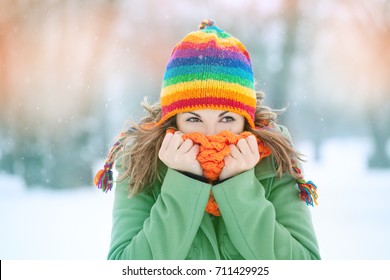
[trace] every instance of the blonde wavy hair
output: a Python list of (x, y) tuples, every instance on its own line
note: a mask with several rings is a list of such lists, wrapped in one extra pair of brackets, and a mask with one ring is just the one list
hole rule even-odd
[[(128, 177), (130, 178), (128, 189), (129, 195), (132, 196), (145, 191), (149, 191), (149, 188), (155, 180), (164, 180), (158, 170), (161, 163), (158, 156), (161, 145), (167, 129), (172, 128), (177, 129), (175, 116), (169, 119), (160, 126), (152, 125), (162, 118), (162, 112), (160, 104), (150, 105), (145, 99), (142, 105), (147, 110), (147, 115), (138, 123), (130, 122), (130, 128), (126, 131), (126, 136), (122, 139), (123, 151), (117, 160), (122, 160), (121, 164), (125, 170), (118, 180), (122, 180)], [(280, 176), (285, 172), (289, 173), (295, 178), (299, 177), (293, 168), (293, 162), (301, 161), (301, 154), (296, 151), (287, 137), (281, 133), (279, 129), (276, 129), (276, 123), (277, 113), (284, 110), (277, 111), (263, 105), (264, 92), (256, 92), (257, 99), (255, 119), (255, 129), (251, 127), (246, 123), (244, 130), (252, 132), (268, 146), (271, 150), (276, 163), (278, 176)]]

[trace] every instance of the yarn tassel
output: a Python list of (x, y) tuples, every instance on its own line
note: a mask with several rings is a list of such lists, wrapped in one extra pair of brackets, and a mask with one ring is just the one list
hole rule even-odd
[(112, 189), (113, 183), (113, 174), (111, 169), (112, 165), (113, 164), (105, 164), (104, 169), (99, 170), (95, 176), (94, 179), (94, 183), (100, 190), (101, 188), (103, 192), (107, 192)]
[(103, 169), (99, 170), (95, 176), (93, 181), (96, 186), (104, 192), (108, 193), (107, 192), (112, 189), (113, 185), (113, 176), (112, 167), (114, 163), (117, 154), (123, 147), (123, 142), (122, 144), (123, 138), (124, 140), (126, 136), (129, 131), (127, 132), (122, 132), (118, 140), (113, 146), (110, 151), (105, 161), (105, 164)]
[(302, 200), (308, 205), (314, 206), (315, 205), (313, 204), (318, 205), (317, 200), (318, 196), (317, 191), (317, 186), (311, 181), (305, 181), (301, 173), (301, 170), (295, 165), (294, 164), (293, 169), (296, 173), (300, 175), (300, 177), (297, 181), (298, 186), (300, 193), (299, 195)]
[(300, 196), (302, 200), (306, 202), (307, 205), (312, 205), (310, 206), (318, 205), (317, 200), (318, 196), (317, 192), (317, 188), (315, 184), (313, 182), (309, 181), (305, 183), (299, 183), (298, 181), (298, 186), (300, 190)]

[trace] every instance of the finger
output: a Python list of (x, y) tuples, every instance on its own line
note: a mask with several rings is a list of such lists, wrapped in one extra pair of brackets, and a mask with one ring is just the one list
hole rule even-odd
[(251, 154), (251, 151), (249, 147), (248, 143), (246, 139), (240, 139), (237, 144), (237, 146), (242, 155), (247, 155)]
[(229, 144), (230, 150), (230, 154), (232, 157), (232, 158), (236, 159), (240, 158), (242, 154), (241, 153), (240, 151), (235, 145), (231, 144), (230, 146)]
[(233, 160), (235, 160), (230, 154), (228, 155), (224, 158), (225, 166), (230, 164)]
[(197, 144), (195, 144), (195, 146), (194, 144), (188, 152), (190, 154), (196, 155), (195, 156), (199, 154), (199, 152), (200, 146)]
[(248, 143), (249, 147), (251, 151), (251, 153), (253, 153), (254, 154), (259, 152), (258, 147), (257, 141), (255, 136), (253, 135), (250, 136), (246, 138), (246, 139)]
[(173, 136), (173, 134), (171, 133), (167, 133), (164, 138), (160, 148), (160, 150), (165, 151), (169, 145), (170, 142)]
[(184, 154), (185, 153), (189, 152), (194, 145), (193, 146), (193, 141), (190, 139), (186, 139), (181, 145), (178, 150), (179, 152)]
[(175, 151), (180, 147), (184, 140), (182, 138), (182, 134), (180, 133), (175, 132), (175, 133), (172, 138), (170, 142), (168, 147), (166, 148), (169, 150), (173, 150)]

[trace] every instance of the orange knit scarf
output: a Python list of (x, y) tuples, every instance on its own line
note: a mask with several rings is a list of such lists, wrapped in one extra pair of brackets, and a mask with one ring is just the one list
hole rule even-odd
[[(229, 144), (234, 144), (235, 146), (240, 139), (253, 135), (251, 132), (244, 132), (238, 135), (232, 133), (228, 131), (224, 131), (216, 135), (210, 136), (205, 136), (204, 134), (197, 132), (182, 135), (184, 140), (191, 139), (196, 144), (200, 144), (200, 149), (197, 158), (203, 170), (204, 177), (212, 183), (217, 180), (224, 166), (224, 159), (230, 152)], [(221, 216), (219, 208), (211, 191), (210, 196), (205, 211), (215, 216)], [(271, 154), (271, 150), (259, 139), (256, 136), (260, 156), (260, 160)], [(174, 133), (174, 129), (170, 129), (166, 132)]]
[[(253, 135), (249, 132), (244, 132), (239, 135), (235, 135), (227, 131), (224, 131), (217, 135), (213, 136), (206, 136), (200, 133), (194, 133), (183, 135), (183, 139), (192, 139), (193, 142), (200, 145), (200, 150), (197, 158), (203, 170), (205, 176), (212, 184), (216, 181), (224, 166), (224, 159), (230, 152), (229, 145), (237, 143), (241, 139)], [(94, 184), (100, 189), (105, 192), (112, 189), (113, 185), (113, 178), (112, 169), (117, 153), (122, 149), (124, 145), (123, 141), (126, 137), (127, 133), (122, 133), (117, 142), (113, 145), (102, 169), (97, 172), (94, 179)], [(299, 189), (299, 197), (308, 205), (314, 206), (317, 202), (318, 195), (317, 192), (317, 186), (311, 181), (306, 181), (296, 162), (292, 159), (292, 167), (297, 177), (296, 181)], [(206, 207), (206, 211), (216, 216), (222, 215), (211, 192), (210, 197)], [(256, 136), (261, 160), (271, 154), (271, 150), (259, 139)], [(170, 129), (166, 132), (174, 133), (175, 129)]]

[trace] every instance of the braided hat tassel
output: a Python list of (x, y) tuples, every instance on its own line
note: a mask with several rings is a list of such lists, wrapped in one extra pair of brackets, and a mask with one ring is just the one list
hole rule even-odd
[(100, 190), (101, 188), (103, 192), (108, 192), (108, 190), (111, 190), (113, 185), (113, 174), (111, 168), (112, 170), (112, 163), (109, 163), (104, 165), (104, 168), (98, 171), (94, 178), (94, 183)]
[(317, 186), (311, 181), (305, 181), (303, 177), (300, 169), (294, 164), (293, 169), (296, 173), (300, 175), (300, 178), (296, 179), (300, 193), (299, 195), (302, 200), (308, 205), (314, 206), (315, 205), (313, 204), (318, 205), (317, 200), (318, 196), (317, 191)]
[(123, 140), (127, 134), (127, 133), (124, 132), (120, 134), (120, 138), (118, 140), (113, 146), (110, 151), (105, 161), (105, 163), (103, 169), (99, 170), (96, 174), (93, 181), (96, 186), (104, 192), (109, 192), (107, 191), (112, 190), (113, 184), (113, 176), (112, 167), (115, 160), (117, 154), (123, 147), (122, 139)]

